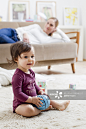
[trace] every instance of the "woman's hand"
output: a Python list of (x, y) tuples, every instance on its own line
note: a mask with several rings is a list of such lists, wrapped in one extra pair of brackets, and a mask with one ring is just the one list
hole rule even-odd
[(44, 104), (39, 100), (44, 100), (42, 98), (38, 97), (32, 97), (32, 103), (36, 105), (38, 107), (43, 107), (39, 104)]
[(29, 43), (29, 38), (27, 33), (24, 33), (23, 36), (23, 41)]

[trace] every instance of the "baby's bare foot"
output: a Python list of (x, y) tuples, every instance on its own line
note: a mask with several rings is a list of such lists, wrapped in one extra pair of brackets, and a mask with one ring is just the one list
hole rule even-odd
[(46, 109), (41, 111), (47, 111), (51, 109), (52, 109), (52, 105), (48, 105), (50, 106)]
[(59, 103), (59, 107), (57, 109), (61, 111), (65, 110), (68, 106), (70, 102), (71, 101), (66, 101), (64, 102), (60, 104)]
[(44, 110), (48, 110), (52, 109), (52, 105), (48, 105), (50, 106), (46, 109)]

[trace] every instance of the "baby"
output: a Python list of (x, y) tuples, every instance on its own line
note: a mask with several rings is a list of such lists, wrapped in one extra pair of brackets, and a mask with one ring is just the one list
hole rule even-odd
[[(13, 112), (19, 114), (23, 116), (29, 117), (38, 115), (40, 113), (45, 110), (41, 110), (40, 110), (36, 108), (36, 106), (38, 107), (42, 105), (40, 104), (44, 104), (39, 100), (42, 100), (42, 98), (36, 96), (39, 95), (47, 94), (41, 90), (37, 85), (35, 81), (35, 75), (34, 71), (32, 71), (31, 67), (33, 67), (35, 63), (35, 52), (33, 46), (32, 46), (28, 43), (19, 41), (11, 45), (10, 50), (11, 56), (12, 58), (11, 63), (15, 64), (16, 62), (18, 66), (18, 67), (15, 72), (12, 78), (12, 85), (14, 97), (13, 104)], [(66, 101), (62, 103), (59, 103), (53, 100), (50, 100), (50, 105), (46, 110), (51, 110), (49, 109), (55, 108), (56, 110), (60, 110), (62, 111), (66, 109), (70, 102), (71, 101)]]

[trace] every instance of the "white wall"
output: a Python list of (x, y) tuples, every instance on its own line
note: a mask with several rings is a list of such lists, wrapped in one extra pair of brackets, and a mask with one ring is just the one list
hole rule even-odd
[[(79, 25), (82, 25), (84, 29), (84, 47), (83, 58), (86, 59), (86, 35), (85, 37), (86, 33), (86, 13), (85, 15), (86, 9), (86, 0), (47, 0), (48, 1), (56, 1), (56, 5), (57, 9), (56, 7), (57, 18), (59, 19), (60, 25), (63, 25), (63, 21), (64, 15), (63, 16), (64, 7), (78, 7), (79, 9), (79, 14), (80, 12), (79, 19)], [(9, 11), (8, 6), (9, 5), (8, 2), (10, 0), (0, 0), (0, 16), (4, 17), (3, 18), (3, 21), (7, 21), (8, 19), (8, 9)], [(36, 15), (36, 2), (37, 0), (26, 0), (29, 1), (30, 1), (30, 17), (33, 18), (34, 16), (35, 13)], [(37, 1), (47, 1), (45, 0), (39, 0)]]

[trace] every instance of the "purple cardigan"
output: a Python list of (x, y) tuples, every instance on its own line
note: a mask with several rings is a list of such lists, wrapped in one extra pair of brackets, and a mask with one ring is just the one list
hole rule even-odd
[(15, 109), (21, 104), (25, 104), (25, 101), (30, 97), (28, 96), (32, 96), (32, 97), (37, 95), (39, 90), (42, 90), (36, 85), (35, 78), (35, 73), (30, 69), (29, 68), (30, 74), (28, 74), (17, 68), (12, 78), (12, 85), (14, 97), (13, 104), (13, 112), (15, 112)]

